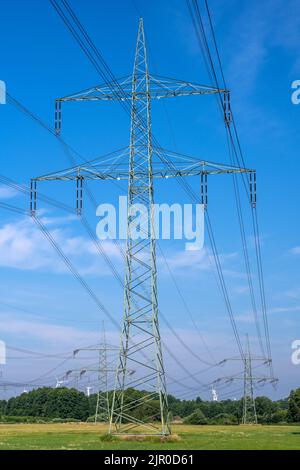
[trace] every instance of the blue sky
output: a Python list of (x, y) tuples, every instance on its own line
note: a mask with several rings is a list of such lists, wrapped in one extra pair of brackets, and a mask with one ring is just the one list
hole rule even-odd
[[(210, 4), (227, 82), (232, 94), (232, 103), (247, 164), (258, 172), (258, 207), (261, 231), (267, 301), (275, 372), (281, 381), (276, 392), (270, 387), (258, 392), (281, 398), (299, 384), (299, 368), (291, 364), (291, 342), (299, 337), (300, 291), (299, 278), (300, 243), (299, 236), (299, 107), (291, 104), (291, 82), (300, 78), (298, 50), (300, 10), (297, 0), (269, 0), (248, 2), (211, 0)], [(10, 346), (38, 351), (55, 352), (70, 351), (78, 346), (97, 342), (102, 318), (95, 306), (70, 275), (30, 221), (1, 210), (0, 236), (0, 338)], [(48, 122), (52, 124), (54, 99), (102, 82), (48, 2), (16, 0), (2, 6), (0, 35), (1, 47), (1, 80), (6, 81), (8, 92)], [(131, 74), (139, 13), (143, 16), (149, 51), (149, 66), (153, 73), (201, 83), (209, 83), (186, 4), (183, 0), (146, 0), (85, 1), (72, 0), (72, 5), (116, 76)], [(153, 104), (153, 130), (162, 147), (214, 161), (229, 163), (223, 126), (215, 98), (207, 97), (177, 98)], [(237, 354), (229, 320), (211, 268), (205, 253), (187, 254), (181, 241), (161, 242), (165, 254), (182, 290), (185, 299), (214, 356), (219, 360)], [(242, 338), (249, 331), (253, 351), (258, 351), (246, 282), (231, 177), (214, 177), (209, 188), (209, 208), (231, 300)], [(0, 106), (2, 173), (26, 185), (31, 177), (68, 167), (69, 162), (57, 141), (11, 105)], [(65, 107), (63, 129), (64, 139), (88, 159), (128, 145), (129, 140), (129, 119), (117, 103), (74, 104)], [(41, 214), (48, 227), (83, 275), (119, 322), (122, 314), (122, 292), (106, 265), (97, 255), (77, 219), (51, 207), (43, 205)], [(207, 354), (184, 309), (163, 263), (159, 257), (159, 295), (161, 309), (181, 337), (206, 360)], [(70, 364), (59, 366), (60, 359), (21, 359), (9, 349), (7, 365), (3, 369), (3, 378), (14, 381), (28, 381), (57, 366), (49, 376), (55, 384), (55, 374), (61, 374)], [(183, 348), (162, 323), (161, 327), (164, 340), (193, 373), (204, 367)], [(174, 181), (156, 184), (156, 201), (190, 202)], [(75, 193), (72, 186), (46, 185), (42, 191), (73, 205)], [(120, 192), (107, 182), (91, 186), (99, 202), (114, 202)], [(200, 390), (196, 381), (184, 381), (195, 390), (188, 392), (183, 387), (170, 383), (169, 389), (181, 396), (208, 395)], [(0, 198), (8, 202), (25, 207), (28, 202), (1, 185)], [(123, 274), (122, 258), (114, 243), (106, 242), (106, 251)], [(228, 365), (226, 370), (215, 370), (198, 375), (203, 383), (238, 369)], [(180, 380), (185, 375), (172, 358), (165, 354), (166, 370)], [(251, 257), (254, 261), (249, 209), (245, 204), (244, 213)], [(110, 341), (118, 344), (118, 334), (107, 319), (106, 327)], [(96, 228), (97, 220), (91, 207), (86, 208), (91, 227)], [(200, 182), (191, 180), (190, 185), (198, 192)]]

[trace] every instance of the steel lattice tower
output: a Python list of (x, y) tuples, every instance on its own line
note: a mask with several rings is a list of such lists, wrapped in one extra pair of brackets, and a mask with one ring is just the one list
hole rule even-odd
[(77, 356), (79, 352), (84, 351), (96, 351), (99, 353), (98, 358), (98, 367), (86, 367), (80, 370), (80, 377), (89, 372), (97, 372), (98, 376), (98, 385), (96, 405), (95, 412), (95, 423), (97, 423), (98, 418), (99, 414), (104, 415), (104, 421), (109, 422), (110, 416), (110, 408), (108, 388), (108, 372), (112, 373), (115, 372), (115, 368), (108, 366), (107, 353), (110, 352), (119, 351), (118, 347), (108, 344), (106, 340), (105, 325), (103, 320), (102, 324), (101, 335), (101, 339), (98, 347), (79, 348), (73, 351), (73, 357)]
[(108, 371), (107, 364), (107, 347), (105, 329), (104, 323), (103, 321), (102, 332), (102, 337), (101, 342), (99, 348), (99, 363), (98, 384), (97, 399), (96, 403), (95, 418), (95, 424), (98, 418), (99, 412), (102, 412), (105, 416), (105, 421), (109, 421), (110, 411), (109, 401), (108, 394), (108, 380), (107, 375)]
[[(164, 367), (158, 317), (156, 251), (153, 218), (153, 179), (174, 178), (192, 176), (201, 176), (201, 196), (200, 201), (206, 208), (207, 202), (207, 175), (242, 173), (255, 174), (255, 171), (226, 164), (213, 163), (172, 152), (153, 144), (151, 128), (151, 100), (184, 96), (222, 94), (224, 99), (224, 120), (229, 124), (231, 117), (228, 90), (217, 88), (150, 74), (148, 69), (146, 45), (142, 18), (140, 19), (135, 54), (133, 73), (127, 77), (102, 84), (56, 100), (55, 129), (57, 134), (61, 132), (62, 102), (115, 100), (131, 104), (130, 146), (111, 154), (111, 164), (104, 167), (100, 159), (61, 171), (31, 179), (31, 199), (30, 206), (33, 216), (37, 208), (37, 182), (54, 180), (59, 181), (76, 181), (76, 205), (79, 215), (82, 210), (83, 181), (128, 180), (128, 205), (126, 259), (124, 289), (123, 323), (110, 422), (110, 433), (134, 434), (139, 426), (145, 434), (166, 435), (170, 433), (169, 416)], [(132, 208), (141, 205), (142, 209), (137, 223)], [(142, 390), (146, 392), (142, 395), (128, 394), (128, 389)], [(256, 194), (252, 193), (252, 198), (256, 199)], [(138, 231), (140, 236), (136, 237)]]
[(242, 356), (227, 358), (220, 362), (219, 365), (224, 365), (226, 362), (233, 361), (243, 362), (243, 371), (234, 375), (216, 379), (212, 384), (213, 386), (221, 383), (230, 384), (235, 381), (243, 382), (243, 398), (242, 403), (243, 407), (242, 424), (257, 424), (257, 417), (254, 393), (254, 386), (269, 384), (276, 385), (278, 381), (278, 378), (258, 375), (253, 375), (252, 363), (260, 363), (266, 366), (270, 366), (271, 360), (261, 356), (252, 354), (250, 348), (249, 336), (247, 334), (246, 339), (246, 345), (243, 351), (243, 355)]
[[(128, 410), (128, 405), (124, 407), (124, 391), (129, 385), (126, 375), (128, 364), (128, 359), (135, 361), (134, 355), (141, 350), (151, 352), (150, 362), (140, 357), (139, 380), (141, 385), (145, 383), (152, 386), (153, 397), (158, 393), (160, 404), (161, 433), (166, 434), (170, 433), (169, 425), (167, 396), (158, 320), (156, 252), (152, 209), (154, 201), (153, 190), (152, 163), (151, 104), (150, 85), (143, 22), (141, 18), (139, 26), (132, 79), (132, 98), (130, 152), (128, 192), (128, 216), (126, 257), (127, 261), (124, 292), (124, 313), (119, 364), (116, 376), (116, 384), (112, 408), (111, 432), (114, 424), (117, 432), (121, 431), (122, 422), (128, 422), (128, 411), (132, 411), (139, 402)], [(149, 235), (143, 239), (137, 239), (132, 236), (132, 232), (136, 229), (132, 214), (132, 204), (142, 204), (147, 210), (142, 216), (140, 227)], [(130, 338), (136, 338), (133, 345), (129, 343)]]
[(243, 411), (242, 424), (257, 424), (257, 417), (255, 401), (254, 394), (254, 389), (252, 369), (252, 361), (250, 349), (249, 338), (247, 334), (247, 339), (246, 350), (244, 358), (244, 386), (243, 407)]

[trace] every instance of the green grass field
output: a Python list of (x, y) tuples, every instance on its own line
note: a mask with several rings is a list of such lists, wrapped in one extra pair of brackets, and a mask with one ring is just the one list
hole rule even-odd
[(138, 449), (155, 450), (164, 449), (168, 450), (177, 449), (185, 450), (206, 449), (230, 449), (234, 450), (243, 449), (268, 449), (272, 450), (291, 449), (300, 449), (300, 426), (199, 426), (173, 425), (173, 432), (178, 435), (178, 440), (174, 442), (161, 442), (156, 439), (144, 441), (106, 440), (102, 438), (107, 430), (106, 425), (80, 424), (75, 424), (0, 424), (0, 450), (9, 449), (66, 449), (70, 450), (81, 449), (104, 449), (109, 450), (120, 449), (129, 450)]

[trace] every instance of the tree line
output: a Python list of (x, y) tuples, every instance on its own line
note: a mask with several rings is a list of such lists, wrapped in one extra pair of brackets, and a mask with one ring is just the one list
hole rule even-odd
[[(92, 421), (95, 414), (97, 395), (93, 394), (89, 397), (75, 388), (56, 388), (42, 387), (9, 399), (0, 401), (0, 416), (2, 421), (11, 422), (16, 421), (20, 422), (25, 421), (68, 421), (72, 420), (85, 421)], [(170, 410), (173, 420), (194, 424), (239, 424), (242, 418), (243, 400), (204, 401), (199, 397), (192, 400), (182, 400), (170, 395), (168, 397)], [(255, 401), (258, 419), (258, 423), (265, 424), (290, 423), (300, 423), (300, 387), (290, 393), (288, 398), (276, 401), (264, 396), (256, 397)], [(139, 419), (150, 419), (154, 421), (160, 419), (160, 405), (158, 397), (150, 402), (144, 403), (134, 409), (133, 415)], [(142, 397), (146, 392), (133, 389), (127, 389), (124, 398), (125, 404)], [(99, 420), (106, 420), (105, 414), (100, 409)], [(108, 395), (110, 403), (112, 399), (112, 391)]]

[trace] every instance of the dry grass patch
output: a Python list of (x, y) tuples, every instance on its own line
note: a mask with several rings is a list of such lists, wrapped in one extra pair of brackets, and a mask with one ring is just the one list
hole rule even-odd
[(100, 437), (101, 441), (109, 442), (115, 441), (130, 442), (142, 442), (163, 443), (178, 442), (182, 440), (180, 436), (176, 434), (172, 434), (167, 436), (163, 436), (139, 435), (118, 435), (105, 434)]

